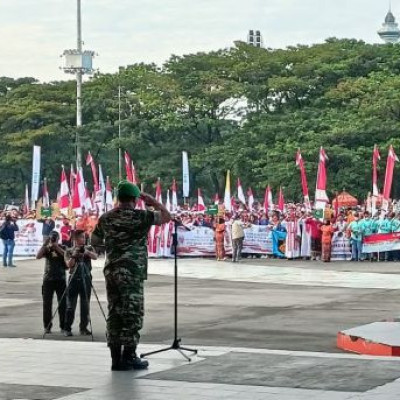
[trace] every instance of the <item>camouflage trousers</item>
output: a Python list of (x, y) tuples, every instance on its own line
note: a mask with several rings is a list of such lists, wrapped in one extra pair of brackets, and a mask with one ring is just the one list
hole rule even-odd
[(106, 287), (108, 303), (107, 334), (107, 341), (108, 345), (121, 345), (135, 347), (139, 342), (140, 336), (139, 332), (143, 326), (144, 308), (144, 298), (143, 279), (132, 273), (129, 268), (123, 267), (104, 268), (104, 274), (106, 282)]

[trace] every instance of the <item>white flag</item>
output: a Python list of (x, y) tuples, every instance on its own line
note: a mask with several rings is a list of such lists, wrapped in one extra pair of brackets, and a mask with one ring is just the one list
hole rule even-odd
[(186, 151), (185, 151), (183, 152), (182, 153), (182, 161), (183, 181), (183, 197), (187, 198), (188, 197), (189, 197), (190, 188), (189, 173), (189, 166), (188, 155)]

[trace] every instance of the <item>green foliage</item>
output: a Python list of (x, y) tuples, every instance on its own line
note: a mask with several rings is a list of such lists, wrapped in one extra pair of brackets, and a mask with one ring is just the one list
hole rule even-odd
[[(320, 45), (291, 47), (285, 50), (258, 49), (237, 41), (233, 48), (207, 53), (173, 56), (160, 68), (152, 64), (136, 64), (123, 68), (116, 74), (98, 74), (83, 85), (83, 125), (79, 133), (83, 156), (89, 149), (115, 184), (118, 178), (118, 150), (120, 146), (130, 152), (145, 188), (150, 191), (159, 176), (166, 189), (174, 178), (181, 182), (181, 151), (189, 151), (191, 163), (192, 193), (200, 186), (208, 199), (218, 191), (222, 194), (226, 169), (231, 169), (233, 178), (240, 176), (243, 186), (251, 186), (261, 199), (266, 185), (270, 184), (275, 192), (283, 185), (286, 199), (298, 201), (301, 197), (300, 174), (294, 163), (295, 152), (300, 148), (305, 161), (311, 195), (315, 182), (319, 147), (323, 145), (329, 158), (328, 183), (330, 195), (345, 188), (362, 200), (371, 188), (371, 161), (373, 144), (379, 144), (381, 151), (380, 176), (382, 185), (387, 149), (391, 143), (400, 154), (400, 45), (372, 45), (358, 41), (331, 39)], [(32, 145), (42, 145), (43, 163), (43, 176), (47, 176), (53, 198), (58, 189), (61, 164), (68, 166), (75, 161), (75, 82), (56, 82), (41, 84), (32, 78), (11, 79), (3, 77), (0, 81), (0, 136), (2, 140), (0, 163), (0, 201), (22, 197), (25, 183), (30, 182)], [(119, 102), (117, 90), (121, 86), (121, 140), (118, 133)], [(394, 195), (400, 198), (400, 188), (394, 175)]]

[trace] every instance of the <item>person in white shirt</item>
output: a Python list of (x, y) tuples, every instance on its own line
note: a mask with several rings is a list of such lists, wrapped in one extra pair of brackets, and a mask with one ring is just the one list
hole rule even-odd
[(232, 257), (232, 261), (235, 262), (239, 261), (241, 258), (241, 254), (243, 246), (244, 236), (244, 229), (250, 226), (248, 224), (244, 225), (240, 219), (240, 215), (236, 215), (233, 222), (231, 227), (232, 243), (233, 250)]

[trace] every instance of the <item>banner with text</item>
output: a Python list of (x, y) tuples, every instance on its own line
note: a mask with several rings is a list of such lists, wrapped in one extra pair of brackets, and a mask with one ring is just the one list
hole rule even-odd
[(396, 232), (394, 233), (390, 233), (374, 234), (364, 238), (363, 243), (362, 252), (365, 253), (383, 252), (396, 250), (400, 250), (400, 232)]

